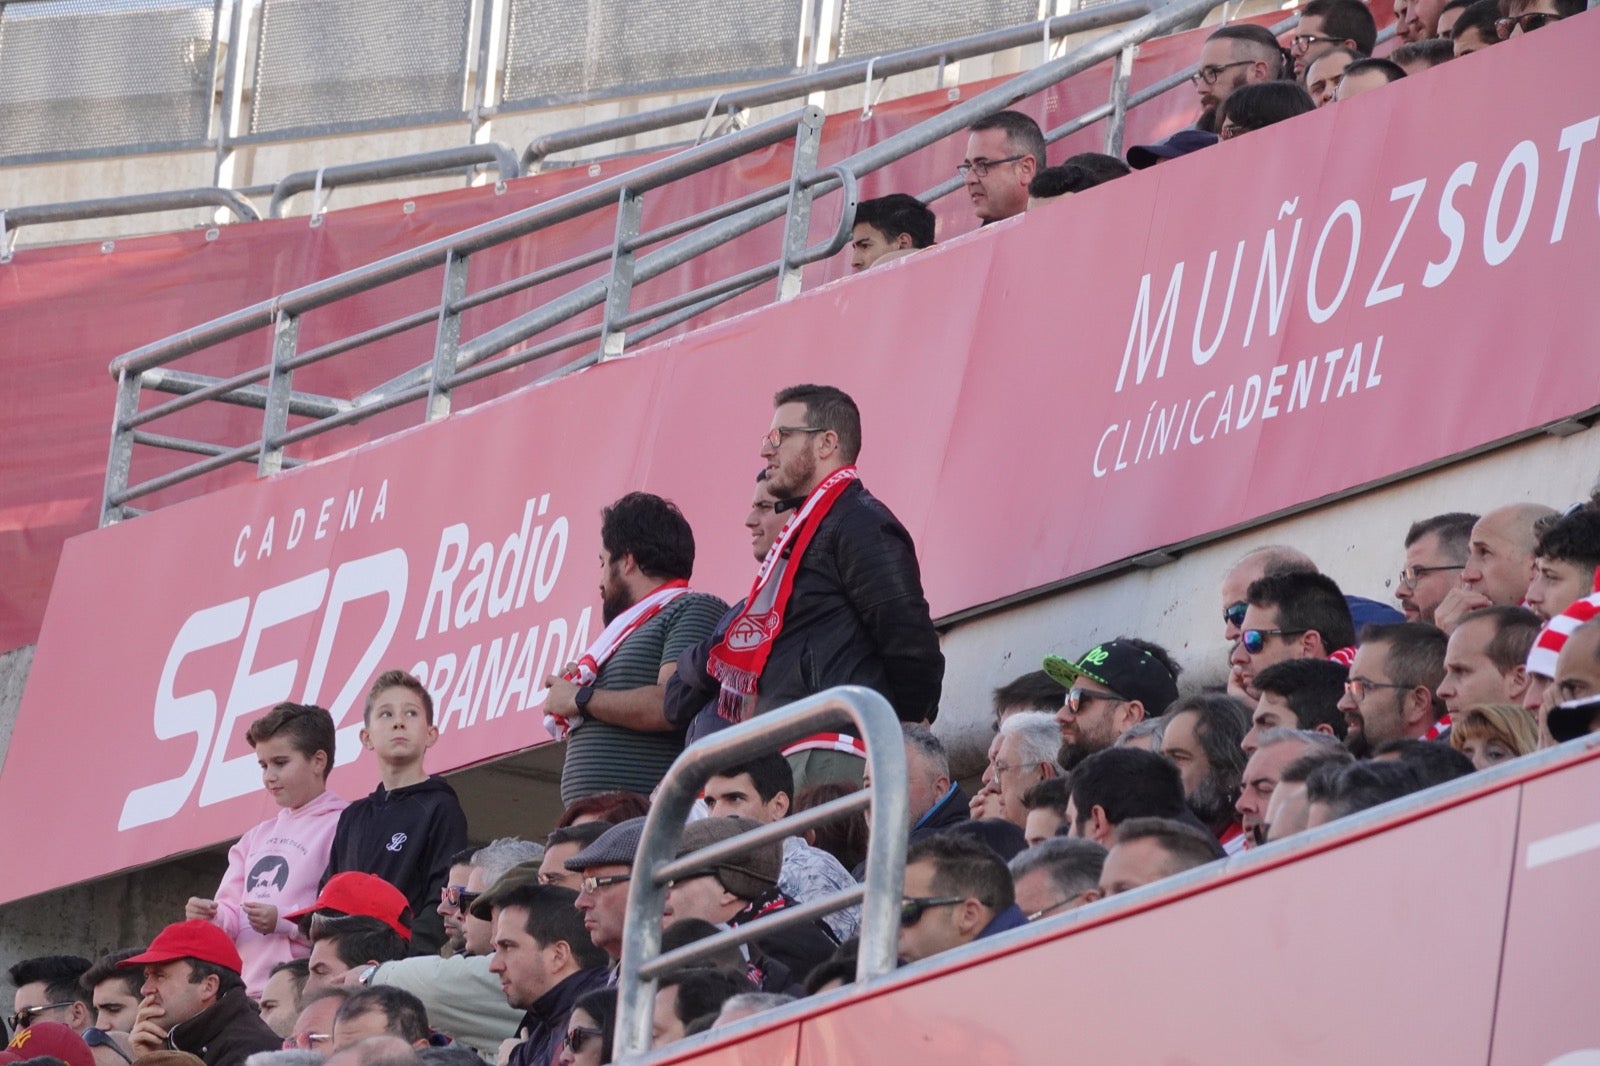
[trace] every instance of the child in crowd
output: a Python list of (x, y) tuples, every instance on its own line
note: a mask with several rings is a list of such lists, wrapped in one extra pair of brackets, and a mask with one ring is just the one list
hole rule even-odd
[(250, 829), (230, 851), (227, 871), (213, 898), (191, 897), (185, 908), (185, 918), (213, 922), (234, 941), (243, 962), (242, 975), (250, 997), (260, 997), (275, 966), (288, 960), (308, 956), (309, 944), (295, 924), (283, 916), (313, 902), (329, 855), (337, 822), (348, 801), (326, 789), (326, 777), (334, 761), (335, 731), (331, 715), (324, 708), (282, 702), (251, 725), (246, 735), (261, 767), (263, 786), (281, 808), (276, 816)]
[(444, 928), (435, 906), (447, 881), (451, 857), (468, 846), (466, 817), (453, 790), (441, 777), (428, 775), (423, 767), (425, 752), (438, 740), (432, 697), (418, 679), (398, 669), (380, 674), (369, 691), (363, 717), (362, 744), (376, 755), (382, 781), (372, 794), (349, 805), (339, 820), (324, 879), (351, 869), (380, 876), (405, 894), (415, 916), (411, 944), (415, 954), (436, 954), (444, 941)]

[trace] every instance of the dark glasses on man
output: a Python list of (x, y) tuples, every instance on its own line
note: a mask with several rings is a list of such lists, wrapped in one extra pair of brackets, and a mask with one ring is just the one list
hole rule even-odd
[(563, 1039), (563, 1043), (566, 1048), (575, 1054), (581, 1054), (587, 1046), (591, 1039), (603, 1037), (601, 1029), (581, 1026), (574, 1026), (567, 1031)]
[(901, 909), (901, 927), (913, 926), (918, 923), (925, 912), (931, 908), (958, 904), (964, 901), (964, 897), (907, 897), (902, 900)]
[(1305, 629), (1246, 629), (1241, 632), (1239, 640), (1246, 652), (1252, 655), (1258, 654), (1264, 650), (1267, 637), (1275, 635), (1288, 637), (1296, 636), (1309, 631)]

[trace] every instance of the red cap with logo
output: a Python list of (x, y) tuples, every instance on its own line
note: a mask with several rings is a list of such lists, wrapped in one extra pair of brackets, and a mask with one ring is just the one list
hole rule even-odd
[(412, 916), (408, 900), (402, 892), (381, 878), (364, 872), (350, 871), (337, 874), (330, 878), (312, 905), (283, 916), (291, 921), (322, 910), (336, 911), (344, 915), (369, 917), (379, 919), (408, 942), (411, 938), (410, 924)]
[(242, 970), (242, 959), (232, 940), (218, 927), (205, 920), (193, 919), (169, 925), (160, 932), (145, 952), (127, 959), (118, 965), (123, 968), (158, 964), (186, 958), (213, 964), (238, 973)]
[(61, 1060), (69, 1066), (94, 1066), (93, 1055), (87, 1043), (71, 1027), (58, 1022), (42, 1021), (19, 1030), (4, 1051), (0, 1051), (0, 1064), (11, 1064), (42, 1056), (48, 1056)]

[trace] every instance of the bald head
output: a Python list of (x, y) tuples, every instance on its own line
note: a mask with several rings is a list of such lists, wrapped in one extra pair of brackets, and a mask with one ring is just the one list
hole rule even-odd
[(1536, 523), (1557, 513), (1553, 508), (1537, 504), (1519, 503), (1494, 509), (1486, 513), (1474, 524), (1469, 542), (1467, 564), (1462, 573), (1462, 586), (1485, 596), (1495, 605), (1514, 606), (1522, 603), (1535, 571)]
[[(1238, 560), (1229, 570), (1222, 582), (1222, 605), (1225, 616), (1233, 605), (1246, 603), (1249, 585), (1265, 576), (1295, 572), (1318, 573), (1317, 565), (1303, 552), (1287, 545), (1270, 545), (1253, 549)], [(1230, 642), (1237, 640), (1239, 633), (1238, 620), (1230, 620), (1225, 623), (1225, 639)]]

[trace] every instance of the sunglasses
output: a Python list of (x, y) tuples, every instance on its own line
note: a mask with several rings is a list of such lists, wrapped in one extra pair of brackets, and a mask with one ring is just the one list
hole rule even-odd
[(1309, 631), (1308, 629), (1248, 629), (1241, 632), (1239, 640), (1245, 651), (1252, 655), (1258, 654), (1264, 650), (1267, 637), (1275, 635), (1288, 637), (1300, 635)]
[(563, 1045), (574, 1054), (581, 1054), (592, 1038), (604, 1037), (601, 1029), (579, 1026), (574, 1026), (567, 1031), (563, 1038)]
[(125, 1062), (132, 1062), (131, 1057), (122, 1047), (115, 1042), (106, 1031), (92, 1027), (81, 1034), (86, 1044), (91, 1047), (108, 1047)]
[(1496, 20), (1495, 29), (1500, 39), (1508, 39), (1519, 26), (1524, 34), (1532, 32), (1552, 22), (1559, 21), (1563, 16), (1542, 12), (1533, 12), (1513, 17), (1503, 17)]
[(911, 897), (902, 899), (901, 908), (901, 926), (907, 927), (916, 925), (927, 910), (935, 907), (956, 905), (964, 902), (965, 897)]
[(1242, 628), (1249, 604), (1245, 601), (1240, 601), (1224, 607), (1223, 616), (1226, 623), (1235, 627)]
[(1081, 713), (1084, 705), (1098, 699), (1113, 702), (1127, 702), (1125, 698), (1118, 694), (1109, 692), (1103, 692), (1077, 687), (1068, 690), (1064, 702), (1065, 709), (1075, 715)]
[(459, 910), (463, 908), (463, 899), (472, 899), (477, 895), (469, 892), (464, 886), (452, 885), (446, 885), (440, 889), (441, 903), (448, 907)]
[(13, 1030), (21, 1030), (29, 1027), (38, 1015), (50, 1010), (71, 1006), (76, 1000), (54, 1002), (38, 1006), (20, 1009), (9, 1019)]

